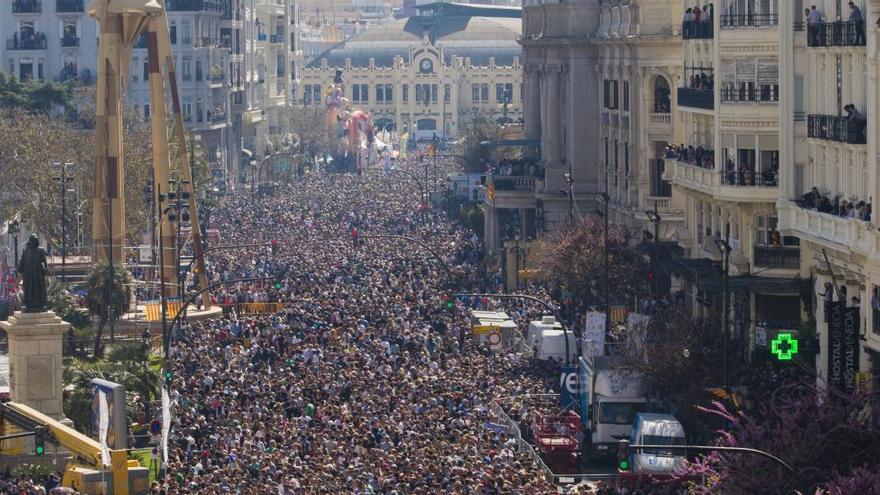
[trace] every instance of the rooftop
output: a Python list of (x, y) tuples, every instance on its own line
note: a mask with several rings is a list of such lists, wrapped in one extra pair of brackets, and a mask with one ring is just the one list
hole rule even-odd
[[(432, 15), (393, 20), (366, 31), (336, 45), (317, 57), (307, 67), (320, 68), (322, 59), (326, 59), (330, 67), (343, 67), (349, 57), (353, 67), (367, 67), (370, 58), (374, 58), (376, 66), (391, 67), (396, 55), (408, 60), (410, 47), (421, 42), (426, 35), (434, 46), (443, 48), (444, 63), (450, 64), (454, 57), (470, 57), (472, 65), (481, 66), (488, 65), (490, 57), (494, 57), (496, 65), (504, 66), (513, 64), (513, 58), (521, 56), (521, 48), (517, 42), (521, 32), (521, 19), (517, 17), (488, 15), (475, 16), (467, 9)], [(452, 6), (456, 4), (442, 4)]]

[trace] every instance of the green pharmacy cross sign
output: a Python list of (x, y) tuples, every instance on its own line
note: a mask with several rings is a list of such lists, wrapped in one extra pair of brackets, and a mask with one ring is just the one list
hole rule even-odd
[(776, 338), (771, 341), (771, 353), (775, 355), (779, 361), (783, 361), (792, 360), (793, 356), (798, 353), (798, 340), (791, 335), (791, 333), (779, 333)]

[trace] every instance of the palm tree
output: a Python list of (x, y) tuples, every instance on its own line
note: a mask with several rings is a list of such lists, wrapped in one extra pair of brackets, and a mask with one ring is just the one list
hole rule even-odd
[[(91, 313), (99, 317), (99, 324), (95, 334), (95, 356), (99, 357), (103, 355), (102, 339), (104, 327), (111, 317), (115, 317), (128, 308), (131, 300), (131, 295), (129, 288), (132, 284), (132, 276), (125, 268), (114, 264), (112, 268), (113, 275), (112, 286), (110, 273), (111, 267), (107, 260), (102, 260), (93, 266), (88, 275), (86, 286), (86, 299), (88, 308)], [(113, 308), (113, 314), (109, 311)]]

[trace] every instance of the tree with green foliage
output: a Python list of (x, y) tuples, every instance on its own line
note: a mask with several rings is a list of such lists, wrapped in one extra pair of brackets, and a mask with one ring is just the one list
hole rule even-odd
[(68, 292), (64, 285), (59, 282), (56, 278), (50, 278), (47, 290), (47, 294), (48, 306), (56, 315), (76, 328), (88, 327), (91, 323), (87, 315), (83, 312), (78, 310), (76, 303), (75, 297)]
[(99, 323), (95, 333), (95, 341), (94, 354), (98, 357), (103, 356), (103, 347), (102, 340), (104, 328), (109, 319), (125, 312), (131, 301), (131, 288), (133, 281), (131, 274), (125, 267), (114, 264), (112, 268), (113, 275), (111, 289), (111, 266), (107, 260), (101, 260), (90, 269), (86, 282), (86, 299), (88, 308), (91, 313), (99, 317)]
[(12, 76), (0, 72), (0, 107), (11, 109), (22, 109), (28, 112), (46, 114), (59, 109), (66, 111), (72, 108), (73, 92), (73, 84), (61, 84), (49, 81), (41, 82), (32, 80), (23, 82)]
[(72, 420), (79, 431), (86, 431), (90, 430), (92, 399), (91, 381), (96, 378), (100, 378), (124, 385), (126, 389), (127, 416), (131, 422), (136, 420), (141, 412), (147, 410), (150, 402), (158, 398), (161, 382), (159, 371), (159, 357), (150, 355), (147, 348), (140, 342), (113, 345), (104, 359), (92, 360), (66, 359), (64, 371), (65, 394), (64, 407), (65, 416)]
[(483, 144), (487, 141), (496, 141), (502, 139), (502, 132), (501, 127), (484, 114), (478, 114), (467, 122), (463, 131), (463, 137), (458, 152), (466, 173), (484, 173), (493, 165), (505, 157), (505, 152), (500, 148)]

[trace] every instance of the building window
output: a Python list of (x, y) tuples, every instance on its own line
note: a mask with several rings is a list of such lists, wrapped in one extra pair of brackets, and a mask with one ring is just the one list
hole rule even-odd
[(449, 104), (451, 101), (451, 85), (449, 84), (445, 84), (444, 87), (444, 103)]
[(496, 83), (495, 88), (496, 98), (496, 102), (499, 103), (503, 103), (504, 101), (504, 85), (500, 83)]
[(321, 85), (317, 84), (316, 84), (314, 85), (313, 86), (313, 101), (317, 103), (321, 102), (322, 101), (321, 94)]
[(361, 87), (361, 100), (364, 104), (369, 102), (369, 86), (366, 84), (362, 84)]
[(203, 80), (202, 61), (198, 59), (195, 63), (195, 69), (196, 81), (199, 82)]
[(360, 102), (360, 85), (356, 84), (352, 86), (352, 101), (356, 102)]
[(173, 45), (177, 43), (177, 28), (176, 23), (172, 22), (169, 27), (171, 44)]
[(511, 83), (506, 83), (505, 86), (505, 95), (507, 98), (508, 103), (512, 103), (513, 99), (513, 84)]
[(394, 102), (393, 93), (393, 85), (391, 84), (386, 84), (385, 87), (385, 99), (386, 103), (390, 103), (389, 104)]
[(419, 84), (418, 83), (415, 87), (415, 99), (416, 103), (421, 103), (423, 100), (423, 85)]
[(182, 62), (182, 77), (183, 81), (192, 81), (192, 61), (188, 58), (184, 58)]
[(385, 85), (381, 84), (377, 84), (375, 87), (376, 95), (376, 103), (383, 103), (385, 102), (385, 98), (384, 91)]
[(479, 102), (480, 98), (480, 89), (479, 84), (474, 83), (476, 84), (472, 84), (472, 100), (475, 102)]
[(703, 229), (704, 221), (703, 223), (704, 213), (704, 207), (702, 202), (698, 202), (697, 219), (697, 228), (698, 242), (702, 242), (703, 238)]
[(144, 81), (148, 81), (148, 72), (149, 74), (148, 67), (148, 62), (145, 60), (143, 64), (143, 75), (142, 80)]
[(183, 112), (183, 118), (185, 122), (192, 122), (192, 105), (191, 101), (184, 101), (182, 106)]
[(433, 103), (437, 103), (438, 99), (438, 85), (436, 84), (432, 84), (431, 87), (431, 99)]
[(619, 84), (617, 80), (612, 80), (611, 88), (612, 90), (612, 109), (619, 109)]
[(629, 89), (629, 82), (624, 80), (623, 87), (623, 109), (626, 113), (630, 110)]
[(150, 104), (145, 104), (144, 107), (144, 117), (145, 119), (149, 119), (150, 117)]
[(603, 104), (604, 108), (609, 109), (611, 108), (610, 87), (610, 80), (604, 78), (603, 85)]
[(768, 215), (758, 215), (756, 218), (756, 244), (762, 246), (768, 246), (773, 244), (771, 236), (771, 231), (775, 231), (777, 227), (778, 221), (777, 217)]
[(202, 97), (197, 97), (196, 102), (196, 121), (198, 122), (202, 122), (204, 121), (203, 114), (203, 102)]
[(402, 87), (402, 102), (408, 102), (408, 93), (409, 85), (405, 83)]
[(303, 104), (307, 105), (311, 103), (312, 93), (312, 85), (308, 84), (304, 85), (303, 100)]
[(487, 83), (482, 83), (481, 86), (481, 93), (482, 101), (484, 102), (488, 102), (489, 100), (489, 84)]

